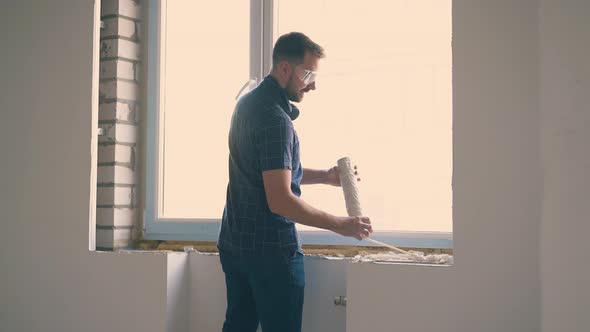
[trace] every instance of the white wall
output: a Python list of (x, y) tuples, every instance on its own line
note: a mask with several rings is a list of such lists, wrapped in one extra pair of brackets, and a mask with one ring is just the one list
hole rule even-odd
[(2, 1), (0, 13), (0, 39), (2, 43), (0, 55), (0, 226), (0, 332), (30, 331), (148, 331), (160, 332), (165, 330), (167, 257), (163, 254), (120, 254), (89, 252), (88, 234), (95, 226), (89, 225), (91, 184), (91, 170), (96, 171), (91, 159), (93, 118), (96, 122), (97, 103), (92, 103), (93, 88), (97, 91), (98, 78), (92, 75), (93, 63), (98, 65), (98, 51), (93, 48), (95, 6), (92, 1)]
[(370, 264), (349, 266), (347, 331), (364, 331), (369, 326), (376, 326), (375, 331), (491, 331), (537, 332), (540, 328), (540, 288), (538, 260), (542, 180), (539, 137), (537, 0), (455, 0), (453, 6), (453, 128), (454, 151), (453, 206), (455, 265), (449, 268), (410, 267), (401, 265), (389, 266)]
[(543, 164), (545, 173), (543, 215), (541, 231), (541, 269), (543, 297), (542, 306), (542, 331), (551, 332), (590, 331), (590, 285), (590, 266), (587, 261), (590, 244), (590, 135), (590, 3), (586, 0), (564, 0), (556, 1), (540, 0), (540, 94), (542, 119), (541, 136), (543, 151)]
[(189, 327), (191, 314), (190, 305), (190, 284), (191, 286), (189, 263), (188, 255), (185, 253), (175, 253), (168, 253), (167, 286), (166, 318), (167, 324), (167, 331), (173, 332), (178, 331), (189, 331)]
[(191, 331), (220, 331), (224, 320), (226, 299), (225, 281), (218, 255), (203, 255), (195, 253), (190, 255), (189, 263), (190, 269), (190, 284), (191, 304), (190, 321)]
[[(375, 331), (585, 331), (588, 327), (588, 288), (575, 287), (590, 277), (582, 255), (588, 251), (588, 153), (583, 143), (590, 141), (588, 126), (588, 4), (583, 1), (541, 1), (540, 20), (537, 0), (456, 0), (454, 4), (454, 215), (455, 267), (445, 268), (328, 263), (306, 260), (309, 279), (316, 280), (305, 308), (306, 321), (323, 331), (342, 331), (342, 318), (321, 320), (322, 310), (340, 310), (331, 304), (333, 294), (346, 290), (348, 298), (347, 331), (360, 331), (372, 326)], [(91, 125), (96, 119), (96, 78), (91, 75), (98, 54), (92, 43), (95, 7), (91, 1), (14, 1), (0, 10), (0, 113), (1, 172), (0, 179), (0, 331), (164, 331), (189, 325), (203, 327), (200, 331), (217, 331), (219, 326), (223, 297), (223, 276), (213, 256), (190, 256), (188, 273), (184, 254), (89, 252), (88, 235), (95, 226), (88, 222), (93, 207), (88, 198), (94, 190), (91, 178), (96, 175)], [(345, 289), (342, 277), (345, 267), (349, 270)], [(342, 317), (342, 312), (334, 311), (331, 317)], [(209, 300), (215, 307), (204, 307)]]

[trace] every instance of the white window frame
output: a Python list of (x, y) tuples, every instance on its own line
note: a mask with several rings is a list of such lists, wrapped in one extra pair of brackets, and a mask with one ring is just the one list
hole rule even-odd
[[(163, 106), (161, 98), (165, 84), (160, 84), (165, 76), (165, 68), (159, 64), (165, 63), (165, 41), (161, 38), (165, 34), (166, 0), (149, 0), (148, 10), (147, 59), (147, 99), (146, 147), (145, 195), (143, 217), (145, 239), (162, 240), (217, 241), (221, 219), (210, 219), (200, 218), (188, 219), (162, 218), (162, 207), (158, 204), (162, 186), (163, 176), (161, 176), (163, 154), (161, 134), (163, 126), (160, 110)], [(274, 0), (250, 0), (250, 78), (245, 78), (259, 83), (270, 70), (272, 62), (272, 45), (278, 29), (273, 23), (277, 8), (274, 4)], [(405, 247), (449, 249), (453, 248), (452, 232), (444, 232), (379, 231), (375, 231), (371, 238), (394, 245)], [(374, 246), (368, 242), (361, 242), (349, 237), (344, 237), (328, 231), (320, 230), (316, 231), (302, 230), (300, 233), (303, 244), (328, 245), (353, 245)]]

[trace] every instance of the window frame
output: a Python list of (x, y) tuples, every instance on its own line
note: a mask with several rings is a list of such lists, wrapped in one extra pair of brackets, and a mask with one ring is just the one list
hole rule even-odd
[[(162, 141), (163, 118), (161, 113), (165, 83), (161, 83), (165, 75), (165, 66), (161, 66), (165, 61), (165, 41), (162, 37), (165, 33), (166, 6), (167, 0), (149, 0), (147, 12), (148, 18), (147, 30), (146, 95), (146, 144), (144, 205), (143, 212), (144, 239), (155, 240), (210, 241), (217, 241), (221, 219), (194, 218), (186, 219), (162, 217), (162, 208), (159, 203), (163, 179), (161, 173), (163, 156)], [(249, 80), (259, 83), (270, 70), (272, 62), (272, 45), (279, 28), (274, 23), (274, 18), (277, 14), (277, 6), (274, 6), (274, 0), (250, 0), (250, 75)], [(398, 231), (375, 231), (372, 236), (374, 239), (397, 246), (418, 248), (453, 249), (452, 232)], [(303, 244), (318, 245), (351, 245), (376, 246), (369, 242), (363, 242), (323, 230), (300, 230), (299, 233)]]

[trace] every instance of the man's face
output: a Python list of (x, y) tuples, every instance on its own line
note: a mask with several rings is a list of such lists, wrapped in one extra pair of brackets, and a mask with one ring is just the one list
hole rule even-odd
[(318, 68), (319, 57), (315, 56), (310, 52), (305, 52), (303, 63), (297, 65), (293, 63), (291, 66), (292, 70), (286, 85), (285, 90), (289, 99), (294, 102), (300, 102), (303, 98), (304, 94), (311, 90), (315, 90), (315, 81), (306, 84), (302, 78), (303, 78), (307, 70), (316, 72)]

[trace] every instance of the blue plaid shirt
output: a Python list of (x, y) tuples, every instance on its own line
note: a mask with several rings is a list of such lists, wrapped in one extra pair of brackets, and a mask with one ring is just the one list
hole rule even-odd
[(298, 137), (292, 122), (299, 114), (299, 110), (289, 102), (287, 95), (274, 77), (268, 75), (256, 88), (245, 95), (238, 101), (232, 116), (229, 134), (229, 183), (227, 187), (226, 202), (217, 244), (218, 248), (236, 255), (271, 255), (279, 253), (293, 254), (297, 250), (301, 250), (301, 245), (294, 221), (271, 212), (268, 205), (261, 172), (276, 169), (290, 169), (292, 173), (291, 190), (296, 197), (301, 195), (300, 184), (303, 173), (300, 160)]

